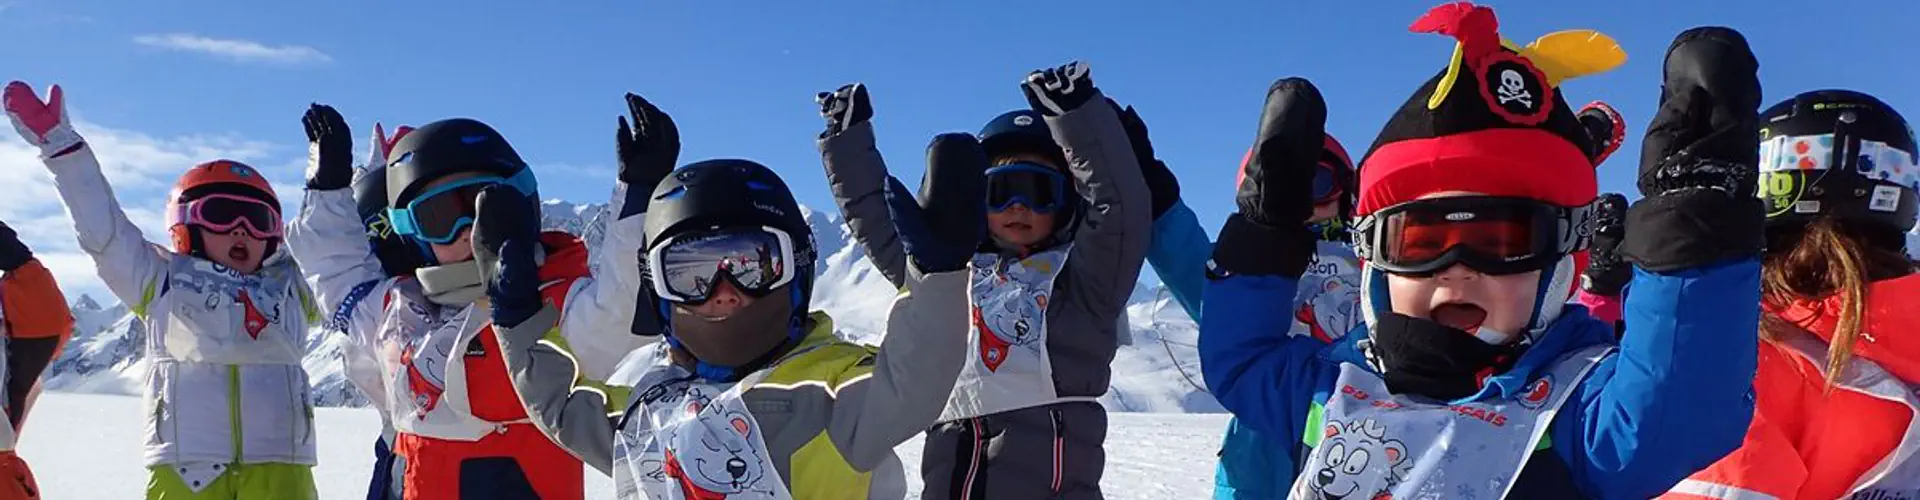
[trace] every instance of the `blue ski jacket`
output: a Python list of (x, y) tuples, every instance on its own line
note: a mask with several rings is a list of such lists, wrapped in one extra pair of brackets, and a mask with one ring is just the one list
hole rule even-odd
[[(1236, 418), (1229, 420), (1219, 452), (1215, 478), (1214, 499), (1219, 500), (1283, 499), (1295, 470), (1291, 456), (1295, 446), (1292, 442), (1268, 439)], [(1205, 268), (1213, 250), (1213, 243), (1193, 212), (1181, 201), (1177, 201), (1170, 209), (1154, 222), (1148, 256), (1148, 260), (1171, 295), (1197, 323), (1202, 317), (1203, 295), (1206, 283)], [(1302, 297), (1296, 293), (1291, 304), (1297, 308)]]
[[(1653, 273), (1636, 269), (1625, 308), (1627, 330), (1617, 352), (1593, 368), (1549, 426), (1550, 454), (1536, 453), (1512, 489), (1511, 498), (1650, 498), (1735, 449), (1741, 442), (1753, 412), (1752, 381), (1756, 367), (1760, 266), (1758, 259), (1740, 259), (1668, 273)], [(1294, 296), (1297, 281), (1283, 277), (1240, 275), (1209, 282), (1204, 293), (1200, 346), (1203, 374), (1214, 396), (1244, 424), (1276, 442), (1301, 443), (1280, 448), (1270, 469), (1290, 471), (1279, 476), (1289, 484), (1307, 450), (1302, 438), (1312, 408), (1326, 403), (1343, 362), (1366, 366), (1355, 342), (1366, 336), (1357, 333), (1331, 344), (1287, 335), (1292, 316), (1271, 304)], [(1583, 306), (1569, 305), (1511, 370), (1489, 378), (1480, 392), (1458, 402), (1517, 397), (1534, 376), (1562, 354), (1591, 345), (1614, 342), (1614, 328), (1590, 316)]]

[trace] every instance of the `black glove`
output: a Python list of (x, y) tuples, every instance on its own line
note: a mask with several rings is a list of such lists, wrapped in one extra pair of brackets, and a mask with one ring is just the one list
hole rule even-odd
[(7, 226), (4, 222), (0, 222), (0, 271), (12, 272), (34, 258), (30, 249), (20, 240), (16, 231)]
[(624, 218), (644, 212), (653, 191), (660, 181), (675, 169), (681, 146), (677, 127), (669, 115), (638, 95), (627, 93), (625, 97), (632, 121), (631, 127), (626, 116), (619, 117), (616, 148), (619, 164), (618, 179), (627, 184), (628, 193), (619, 218)]
[(536, 202), (510, 186), (494, 185), (484, 189), (477, 197), (472, 239), (474, 258), (479, 267), (491, 308), (492, 323), (507, 328), (515, 327), (540, 311), (544, 305), (540, 292), (536, 254), (540, 244), (540, 224)]
[(986, 226), (985, 213), (986, 181), (984, 172), (988, 166), (988, 158), (975, 137), (964, 133), (949, 133), (935, 137), (928, 147), (928, 168), (922, 183), (923, 189), (918, 201), (897, 179), (890, 177), (884, 191), (890, 215), (905, 251), (915, 267), (925, 274), (963, 269), (984, 237)]
[(1593, 150), (1588, 152), (1591, 163), (1597, 167), (1619, 148), (1624, 140), (1625, 122), (1619, 113), (1609, 105), (1601, 101), (1593, 101), (1582, 108), (1576, 116), (1590, 138)]
[(1628, 205), (1626, 198), (1618, 193), (1604, 193), (1596, 205), (1595, 227), (1590, 254), (1589, 264), (1582, 278), (1582, 288), (1589, 293), (1602, 296), (1618, 296), (1632, 277), (1632, 266), (1621, 259), (1616, 250), (1625, 233), (1625, 215)]
[(820, 113), (827, 123), (827, 127), (820, 138), (836, 135), (860, 123), (869, 121), (873, 116), (873, 108), (868, 91), (862, 82), (844, 85), (832, 92), (820, 92), (815, 99), (820, 107)]
[(310, 147), (310, 156), (307, 177), (307, 188), (311, 190), (327, 191), (348, 188), (353, 178), (351, 130), (340, 114), (330, 106), (314, 103), (303, 117), (303, 123)]
[(1039, 70), (1030, 73), (1023, 82), (1022, 89), (1032, 109), (1046, 116), (1059, 116), (1076, 109), (1088, 102), (1096, 92), (1090, 77), (1090, 68), (1086, 63), (1075, 61), (1058, 67)]
[(1163, 161), (1158, 160), (1150, 139), (1147, 126), (1132, 106), (1122, 108), (1111, 99), (1106, 99), (1115, 109), (1127, 134), (1145, 181), (1150, 190), (1153, 221), (1157, 220), (1180, 199), (1180, 187), (1177, 179)]
[(1761, 91), (1757, 76), (1757, 62), (1743, 36), (1728, 28), (1708, 27), (1691, 29), (1679, 35), (1667, 53), (1660, 106), (1646, 133), (1637, 184), (1645, 197), (1630, 208), (1626, 218), (1629, 229), (1618, 250), (1626, 260), (1650, 271), (1664, 272), (1757, 255), (1764, 246), (1764, 213), (1760, 199), (1755, 196), (1759, 102)]
[(1237, 212), (1231, 215), (1222, 229), (1213, 256), (1213, 274), (1217, 277), (1232, 273), (1275, 275), (1298, 278), (1310, 262), (1315, 249), (1315, 236), (1304, 226), (1313, 209), (1311, 185), (1323, 148), (1327, 110), (1323, 97), (1309, 81), (1299, 78), (1287, 78), (1274, 82), (1267, 96), (1252, 157), (1247, 165), (1236, 195)]

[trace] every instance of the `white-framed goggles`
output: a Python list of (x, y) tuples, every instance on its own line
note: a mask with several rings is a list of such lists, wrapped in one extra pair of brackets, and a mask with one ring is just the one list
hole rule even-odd
[(769, 226), (716, 228), (673, 235), (654, 246), (647, 254), (647, 270), (656, 296), (667, 301), (686, 304), (700, 304), (708, 300), (721, 281), (725, 280), (742, 293), (758, 298), (792, 282), (797, 269), (794, 244), (787, 232)]

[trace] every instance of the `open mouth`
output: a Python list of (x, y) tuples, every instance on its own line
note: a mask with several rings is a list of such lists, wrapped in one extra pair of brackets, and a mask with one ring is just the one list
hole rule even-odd
[(248, 262), (251, 255), (251, 253), (244, 245), (236, 244), (229, 249), (228, 255), (234, 262), (239, 263)]
[(1467, 332), (1474, 332), (1483, 324), (1487, 316), (1487, 311), (1478, 305), (1462, 302), (1450, 302), (1434, 307), (1430, 313), (1430, 319), (1438, 323)]

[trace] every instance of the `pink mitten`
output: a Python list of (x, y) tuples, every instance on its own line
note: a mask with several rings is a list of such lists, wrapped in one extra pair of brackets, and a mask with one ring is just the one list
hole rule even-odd
[(4, 106), (16, 130), (27, 142), (40, 148), (42, 158), (52, 158), (76, 149), (85, 142), (72, 128), (65, 113), (63, 92), (60, 86), (54, 84), (49, 91), (49, 99), (43, 102), (27, 83), (14, 81), (7, 85), (4, 91)]

